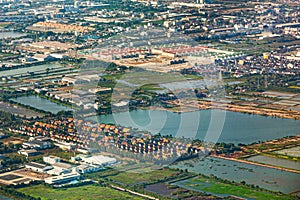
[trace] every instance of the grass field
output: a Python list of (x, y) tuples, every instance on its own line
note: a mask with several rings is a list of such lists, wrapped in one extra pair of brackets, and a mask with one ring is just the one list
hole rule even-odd
[[(0, 53), (0, 59), (4, 59), (9, 57), (14, 56), (14, 54), (4, 53)], [(1, 29), (1, 24), (0, 27)]]
[(55, 200), (85, 200), (106, 199), (128, 199), (138, 200), (143, 199), (132, 195), (122, 192), (110, 188), (93, 185), (83, 186), (71, 188), (63, 189), (55, 189), (42, 185), (38, 185), (36, 186), (32, 186), (19, 189), (18, 190), (18, 191), (37, 198), (39, 197), (43, 200), (50, 200), (48, 199)]
[(0, 23), (0, 29), (2, 28), (6, 28), (4, 27), (8, 26), (8, 23)]
[(285, 200), (291, 199), (291, 197), (286, 195), (278, 195), (266, 192), (267, 191), (261, 191), (244, 186), (239, 186), (222, 183), (214, 180), (200, 177), (196, 177), (182, 182), (177, 182), (176, 185), (184, 187), (192, 188), (196, 190), (207, 192), (217, 195), (232, 195), (247, 198), (263, 200), (270, 200), (270, 199), (274, 200), (278, 199), (283, 200), (287, 199)]
[(142, 183), (151, 182), (159, 180), (163, 180), (167, 178), (177, 174), (179, 172), (169, 169), (163, 169), (159, 170), (155, 170), (147, 172), (141, 173), (133, 173), (129, 171), (130, 172), (123, 172), (113, 176), (110, 176), (109, 179), (113, 180), (113, 181), (127, 185)]
[(141, 86), (141, 89), (147, 91), (159, 90), (163, 90), (165, 89), (158, 86), (160, 85), (156, 84), (149, 84)]
[(119, 171), (115, 169), (110, 169), (93, 173), (88, 174), (87, 173), (86, 178), (90, 178), (96, 180), (98, 180), (102, 178), (107, 178), (107, 179), (122, 185), (132, 185), (144, 183), (150, 183), (159, 180), (163, 180), (179, 173), (180, 172), (170, 169), (158, 169), (152, 170), (149, 168), (145, 168), (141, 171), (136, 169), (123, 171)]
[(198, 80), (203, 78), (199, 76), (189, 75), (182, 75), (178, 73), (162, 73), (146, 71), (147, 72), (133, 72), (122, 74), (124, 75), (117, 74), (105, 76), (105, 78), (109, 80), (114, 79), (118, 79), (126, 82), (130, 84), (144, 85), (147, 84), (159, 84), (175, 82), (182, 81), (186, 81), (187, 79), (191, 79)]

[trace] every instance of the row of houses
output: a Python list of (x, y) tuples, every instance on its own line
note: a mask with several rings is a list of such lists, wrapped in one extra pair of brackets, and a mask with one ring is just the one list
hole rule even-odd
[(54, 142), (54, 145), (66, 150), (79, 150), (83, 153), (87, 152), (91, 142), (92, 143), (97, 143), (101, 147), (118, 149), (120, 151), (126, 151), (138, 154), (144, 154), (145, 156), (151, 154), (157, 157), (158, 159), (165, 158), (172, 156), (180, 156), (187, 153), (190, 154), (197, 154), (206, 151), (205, 147), (198, 146), (194, 146), (190, 143), (158, 135), (154, 136), (149, 133), (118, 126), (106, 124), (99, 124), (81, 120), (74, 120), (72, 117), (67, 119), (59, 120), (52, 120), (48, 123), (42, 122), (36, 122), (30, 125), (24, 125), (20, 127), (20, 130), (12, 130), (22, 134), (49, 137), (52, 142)]

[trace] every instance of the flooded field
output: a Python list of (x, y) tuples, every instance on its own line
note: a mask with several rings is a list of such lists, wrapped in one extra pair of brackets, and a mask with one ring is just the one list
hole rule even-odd
[(190, 161), (192, 160), (180, 162), (176, 164), (171, 166), (173, 168), (186, 169), (190, 172), (199, 173), (208, 176), (213, 175), (222, 179), (238, 182), (245, 181), (246, 184), (252, 184), (273, 191), (279, 191), (286, 194), (294, 192), (299, 191), (300, 181), (300, 174), (260, 166), (222, 159), (218, 158), (213, 158), (209, 157), (203, 160), (197, 160), (194, 162)]
[(247, 160), (256, 162), (260, 163), (267, 164), (274, 166), (282, 167), (290, 169), (300, 170), (300, 162), (299, 162), (288, 160), (278, 158), (268, 157), (270, 156), (265, 156), (257, 155), (259, 156), (254, 156), (247, 159)]
[(242, 199), (246, 199), (251, 200), (255, 199), (264, 200), (289, 200), (290, 198), (289, 196), (283, 195), (279, 195), (266, 191), (262, 191), (248, 187), (246, 187), (243, 185), (235, 185), (221, 182), (214, 179), (209, 178), (205, 178), (200, 176), (172, 183), (173, 186), (177, 186), (189, 190), (193, 190), (199, 192), (204, 192), (204, 193), (219, 197), (221, 198), (232, 199), (231, 197)]
[(296, 147), (290, 148), (289, 149), (285, 149), (277, 151), (275, 151), (275, 153), (288, 156), (295, 157), (300, 157), (300, 146)]

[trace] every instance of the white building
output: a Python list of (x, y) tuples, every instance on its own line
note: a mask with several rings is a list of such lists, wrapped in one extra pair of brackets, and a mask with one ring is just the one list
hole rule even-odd
[(32, 156), (38, 155), (39, 153), (37, 150), (33, 149), (26, 150), (22, 149), (18, 151), (19, 154), (24, 155), (27, 157)]
[(54, 145), (62, 149), (63, 150), (70, 150), (75, 149), (76, 145), (74, 144), (69, 143), (65, 142), (57, 142), (55, 143), (54, 144)]
[(49, 166), (42, 164), (34, 162), (30, 162), (30, 163), (25, 164), (25, 168), (28, 169), (29, 169), (36, 172), (44, 173), (49, 170), (53, 169), (53, 167), (51, 166)]
[(46, 178), (44, 179), (45, 183), (50, 184), (60, 184), (80, 179), (80, 174), (74, 173), (68, 173), (70, 174), (65, 174), (57, 176)]
[(67, 170), (56, 168), (49, 170), (45, 173), (52, 175), (57, 175), (55, 176), (66, 174), (71, 173), (71, 170)]
[(49, 55), (53, 57), (53, 58), (60, 59), (65, 59), (69, 57), (63, 54), (53, 53)]
[(52, 163), (52, 167), (55, 169), (66, 170), (71, 170), (74, 166), (70, 164), (63, 162), (58, 162), (53, 164)]
[(40, 149), (44, 149), (51, 148), (52, 146), (50, 138), (41, 136), (36, 136), (38, 137), (32, 137), (27, 141), (29, 142), (24, 142), (23, 145), (24, 148), (30, 148), (39, 150)]
[(103, 167), (96, 165), (87, 164), (84, 164), (80, 165), (72, 169), (74, 170), (71, 171), (82, 174), (88, 173), (95, 172), (99, 171), (103, 169)]
[(103, 166), (111, 165), (116, 163), (118, 161), (114, 158), (101, 155), (97, 155), (95, 156), (85, 157), (81, 157), (82, 161), (87, 164), (93, 164)]
[(53, 164), (59, 162), (60, 162), (60, 158), (55, 156), (49, 155), (51, 156), (45, 156), (43, 157), (43, 161), (46, 163)]

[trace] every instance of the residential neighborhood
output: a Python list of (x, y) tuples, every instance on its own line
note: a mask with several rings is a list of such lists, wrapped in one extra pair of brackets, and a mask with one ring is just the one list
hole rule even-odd
[(0, 0), (0, 199), (32, 200), (77, 199), (87, 200), (102, 199), (143, 199), (158, 200), (181, 199), (185, 200), (204, 199), (300, 199), (300, 142), (299, 138), (300, 122), (300, 3), (296, 0), (178, 0), (35, 0)]

